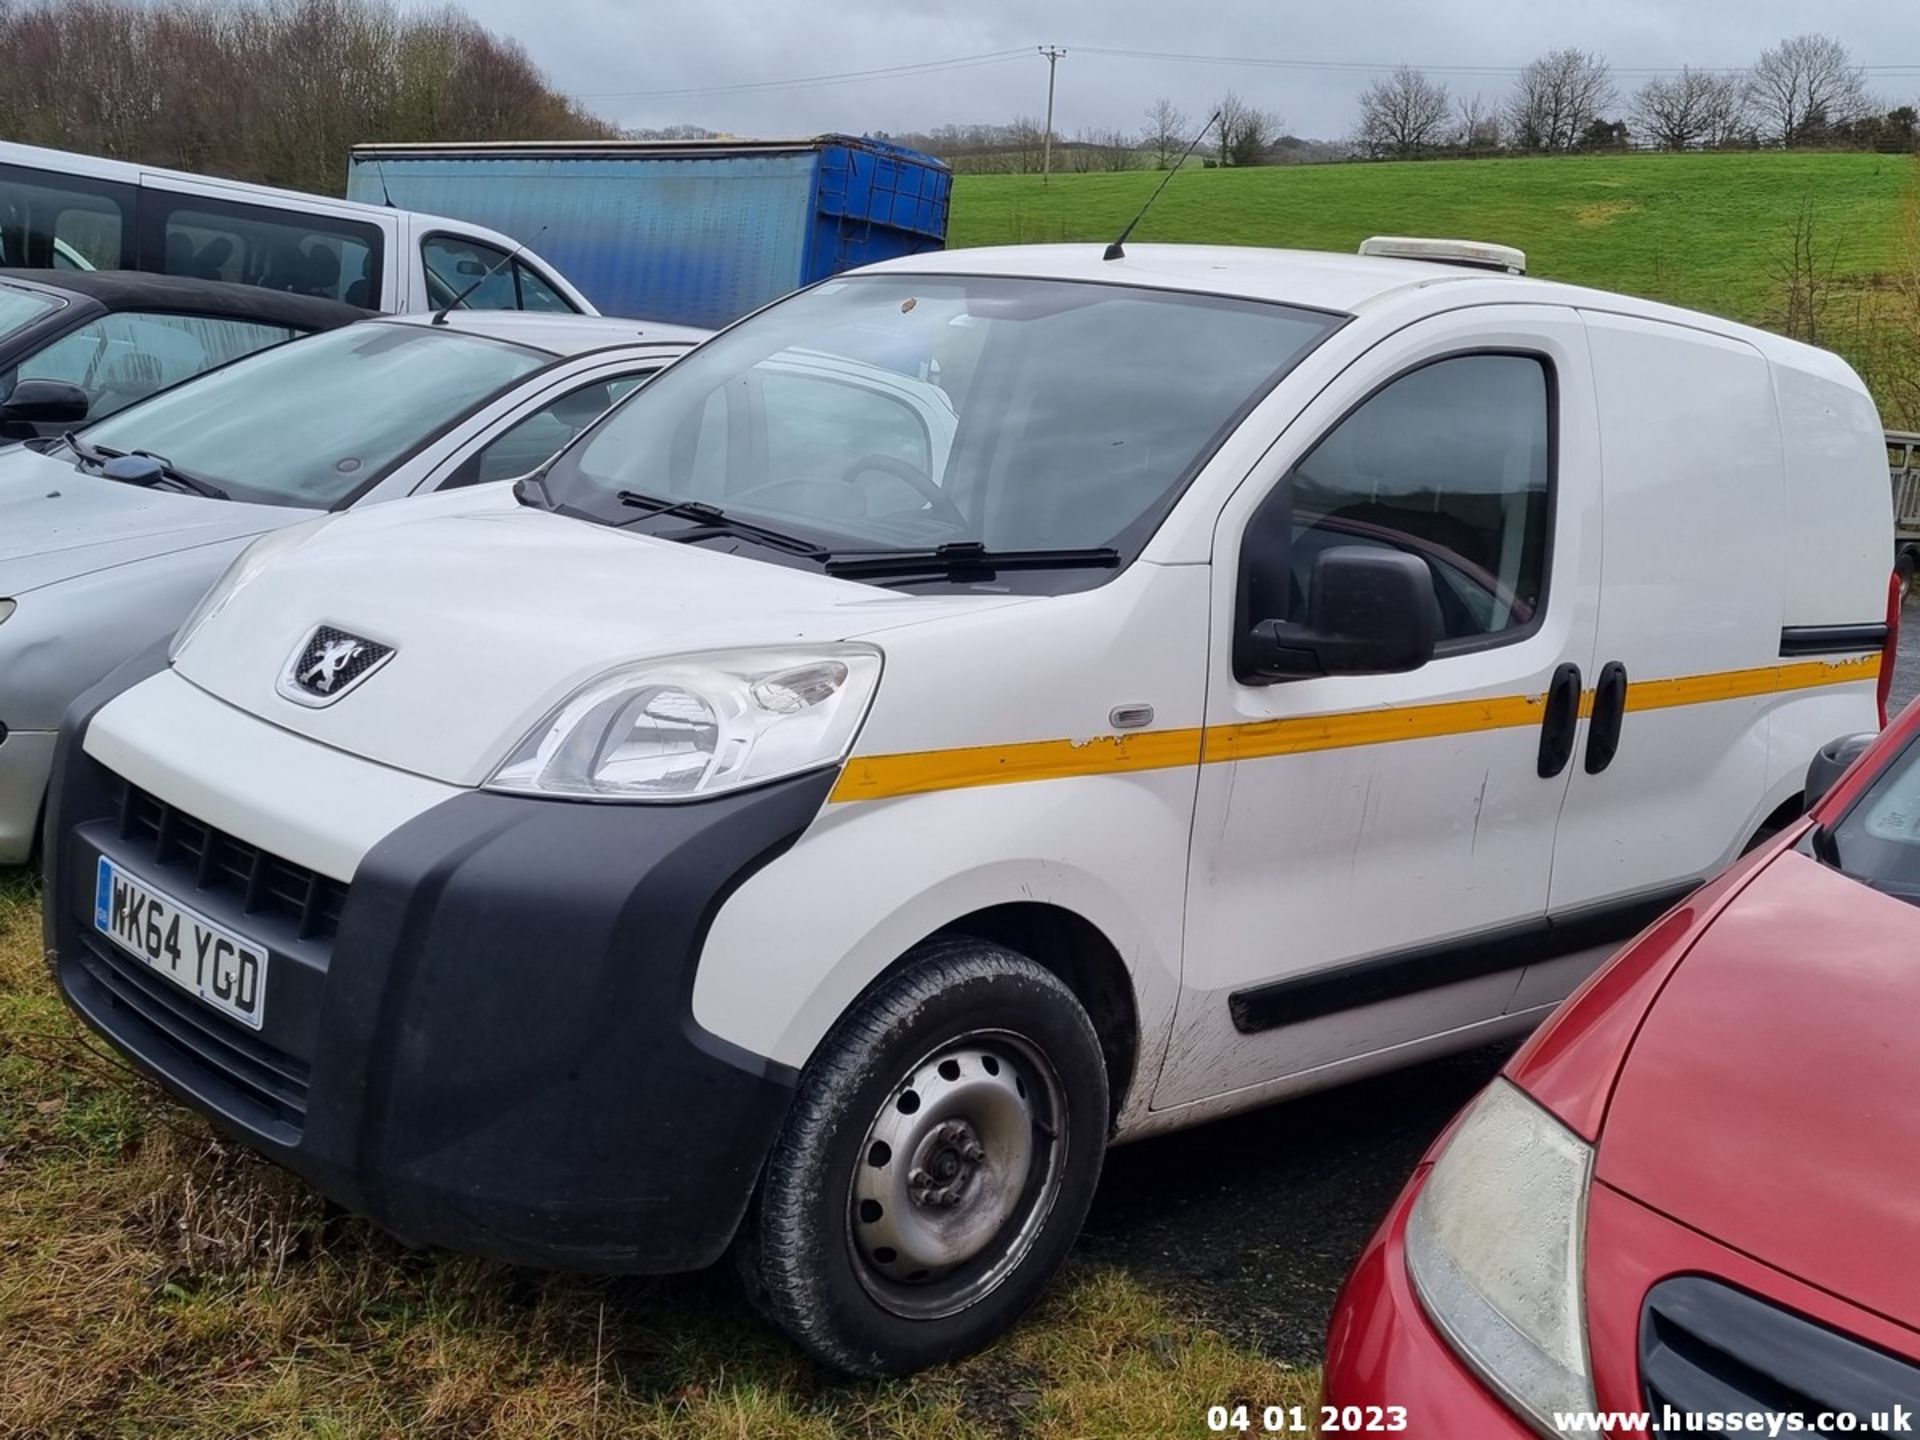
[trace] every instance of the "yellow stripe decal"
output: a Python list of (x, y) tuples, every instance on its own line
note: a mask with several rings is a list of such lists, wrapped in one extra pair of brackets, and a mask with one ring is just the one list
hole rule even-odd
[(1878, 678), (1881, 657), (1877, 653), (1844, 661), (1801, 661), (1751, 669), (1643, 682), (1629, 682), (1626, 704), (1629, 712), (1713, 702)]
[(850, 758), (830, 797), (835, 803), (1004, 783), (1177, 767), (1200, 763), (1203, 732), (1195, 729), (1138, 732), (1097, 737), (1083, 741), (1057, 740)]
[[(850, 758), (829, 799), (841, 803), (1005, 783), (1150, 770), (1323, 751), (1535, 725), (1542, 719), (1545, 695), (1497, 697), (1240, 723), (1199, 729), (1147, 731), (1077, 740), (1051, 740)], [(1796, 662), (1736, 671), (1630, 683), (1627, 700), (1628, 711), (1668, 708), (1874, 679), (1880, 672), (1879, 654), (1849, 660)], [(1593, 692), (1581, 695), (1580, 715), (1591, 716)]]

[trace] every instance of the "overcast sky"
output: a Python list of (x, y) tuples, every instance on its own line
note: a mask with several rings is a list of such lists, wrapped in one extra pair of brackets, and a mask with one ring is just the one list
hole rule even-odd
[[(1045, 110), (1047, 67), (1035, 47), (1060, 45), (1055, 127), (1069, 136), (1083, 128), (1136, 130), (1155, 97), (1168, 96), (1199, 121), (1227, 88), (1280, 114), (1291, 132), (1321, 139), (1347, 135), (1370, 67), (1427, 66), (1458, 95), (1503, 96), (1514, 68), (1546, 49), (1573, 44), (1608, 57), (1624, 94), (1661, 67), (1739, 67), (1781, 36), (1817, 28), (1841, 38), (1869, 68), (1870, 87), (1900, 104), (1920, 96), (1920, 10), (1915, 0), (1473, 0), (1461, 5), (1422, 0), (1208, 0), (1204, 3), (1077, 0), (638, 0), (462, 0), (463, 8), (492, 29), (518, 39), (554, 83), (614, 123), (632, 127), (688, 123), (737, 134), (788, 135), (826, 131), (917, 130), (945, 123), (998, 122)], [(794, 87), (784, 81), (998, 55), (953, 68)], [(1234, 58), (1233, 64), (1099, 54), (1099, 49)], [(1319, 69), (1252, 64), (1250, 60), (1310, 62)]]

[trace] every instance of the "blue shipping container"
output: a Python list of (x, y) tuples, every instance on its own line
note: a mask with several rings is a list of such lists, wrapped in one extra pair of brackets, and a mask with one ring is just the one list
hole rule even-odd
[(943, 247), (952, 177), (945, 163), (914, 150), (871, 139), (831, 135), (796, 141), (609, 142), (376, 145), (354, 147), (349, 160), (348, 198), (458, 218), (500, 230), (540, 252), (606, 314), (717, 327), (783, 294), (852, 266)]

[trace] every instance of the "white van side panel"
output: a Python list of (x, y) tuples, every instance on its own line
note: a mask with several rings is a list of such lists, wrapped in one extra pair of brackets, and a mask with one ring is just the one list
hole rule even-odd
[[(1624, 662), (1629, 685), (1618, 753), (1603, 773), (1574, 775), (1556, 846), (1552, 907), (1559, 912), (1710, 875), (1736, 854), (1775, 803), (1786, 767), (1775, 755), (1771, 718), (1785, 707), (1872, 715), (1873, 655), (1792, 657), (1781, 654), (1787, 585), (1832, 587), (1842, 562), (1837, 555), (1808, 556), (1809, 574), (1788, 579), (1801, 565), (1801, 539), (1788, 510), (1788, 458), (1771, 365), (1753, 344), (1659, 321), (1589, 311), (1587, 321), (1602, 419), (1605, 554), (1597, 664)], [(1856, 583), (1841, 578), (1817, 624), (1838, 624), (1879, 619), (1879, 605), (1837, 614), (1825, 609)], [(1860, 546), (1860, 510), (1821, 531), (1846, 530), (1846, 544)], [(1878, 571), (1884, 580), (1889, 515), (1882, 509)], [(1791, 464), (1805, 466), (1803, 446)]]
[[(1863, 625), (1883, 622), (1887, 608), (1894, 520), (1878, 411), (1861, 382), (1836, 356), (1796, 346), (1791, 356), (1773, 358), (1773, 377), (1782, 422), (1787, 474), (1783, 623), (1787, 626)], [(1839, 736), (1876, 730), (1875, 681), (1863, 679), (1853, 684), (1792, 692), (1781, 697), (1771, 716), (1769, 789), (1778, 803), (1802, 790), (1806, 765), (1818, 747)]]
[(1783, 433), (1787, 475), (1783, 625), (1830, 625), (1874, 623), (1884, 620), (1891, 567), (1892, 505), (1880, 416), (1861, 382), (1834, 357), (1808, 350), (1807, 355), (1826, 364), (1799, 366), (1775, 361), (1772, 368)]
[[(728, 1041), (797, 1067), (862, 990), (917, 942), (973, 911), (1007, 903), (1047, 903), (1073, 912), (1102, 932), (1132, 975), (1142, 1043), (1130, 1102), (1145, 1105), (1175, 1004), (1204, 687), (1210, 570), (1206, 567), (1136, 564), (1097, 591), (891, 632), (875, 706), (829, 807), (791, 850), (744, 882), (717, 914), (702, 951), (691, 1001), (696, 1022)], [(1151, 726), (1118, 732), (1108, 717), (1115, 706), (1152, 705)], [(998, 783), (998, 770), (1047, 777)]]

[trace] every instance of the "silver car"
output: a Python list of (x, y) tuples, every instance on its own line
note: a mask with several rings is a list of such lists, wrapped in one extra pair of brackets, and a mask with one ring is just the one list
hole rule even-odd
[(60, 719), (69, 702), (118, 665), (168, 636), (250, 538), (328, 511), (517, 476), (536, 468), (630, 390), (703, 338), (703, 331), (634, 321), (490, 311), (375, 319), (262, 352), (168, 390), (65, 439), (39, 440), (0, 450), (0, 865), (24, 862), (33, 846)]

